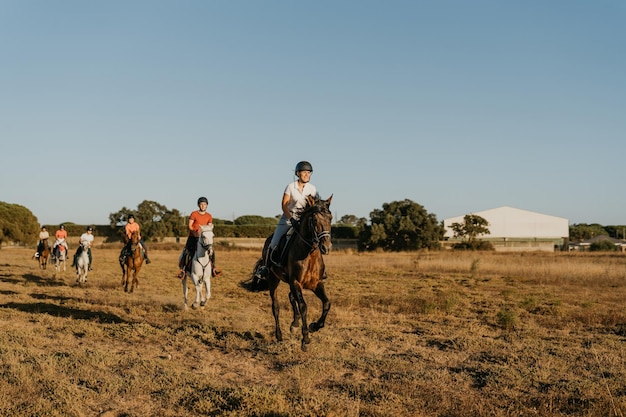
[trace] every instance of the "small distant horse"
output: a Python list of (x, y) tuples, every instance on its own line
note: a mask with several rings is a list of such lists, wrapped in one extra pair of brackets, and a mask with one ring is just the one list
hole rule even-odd
[(66, 270), (67, 251), (64, 243), (65, 239), (61, 238), (56, 240), (54, 247), (53, 253), (53, 257), (55, 268), (56, 273), (60, 272), (62, 267), (63, 272), (67, 271)]
[[(195, 254), (192, 259), (191, 270), (187, 271), (182, 281), (184, 300), (184, 308), (188, 309), (188, 294), (187, 277), (190, 276), (196, 291), (195, 299), (191, 307), (193, 308), (204, 307), (211, 296), (211, 279), (213, 267), (211, 260), (213, 249), (214, 234), (213, 231), (213, 223), (205, 226), (200, 226), (200, 234), (197, 245)], [(205, 289), (205, 294), (203, 294), (203, 285)]]
[(40, 243), (41, 248), (38, 259), (40, 268), (41, 269), (45, 270), (47, 266), (48, 260), (51, 254), (50, 248), (48, 244), (48, 240), (47, 239), (43, 239), (41, 245)]
[[(124, 258), (120, 258), (120, 265), (122, 269), (122, 286), (124, 286), (124, 291), (132, 293), (137, 285), (138, 287), (138, 275), (143, 264), (144, 257), (139, 237), (139, 233), (135, 231), (131, 233), (130, 244), (130, 254)], [(132, 280), (131, 277), (131, 272), (132, 274)]]
[[(325, 326), (325, 320), (331, 305), (324, 286), (325, 267), (323, 256), (329, 253), (332, 247), (331, 238), (331, 231), (332, 215), (329, 208), (333, 195), (325, 201), (308, 195), (306, 207), (300, 212), (300, 219), (294, 229), (287, 249), (285, 266), (279, 267), (273, 264), (267, 265), (270, 271), (267, 281), (272, 303), (272, 310), (275, 321), (275, 333), (277, 341), (282, 341), (282, 334), (279, 321), (279, 304), (276, 292), (278, 286), (281, 281), (288, 283), (290, 287), (289, 297), (293, 312), (293, 320), (290, 326), (291, 331), (298, 328), (301, 319), (302, 340), (301, 349), (305, 352), (310, 341), (309, 332), (316, 332)], [(303, 289), (312, 290), (322, 303), (322, 314), (318, 320), (307, 325), (307, 305), (302, 293)], [(271, 236), (265, 242), (262, 257), (266, 260)], [(277, 253), (282, 245), (276, 249)]]
[(79, 255), (77, 256), (76, 263), (77, 283), (81, 284), (86, 283), (87, 279), (88, 272), (89, 266), (89, 257), (88, 253), (89, 249), (89, 243), (84, 241), (81, 245), (81, 250)]

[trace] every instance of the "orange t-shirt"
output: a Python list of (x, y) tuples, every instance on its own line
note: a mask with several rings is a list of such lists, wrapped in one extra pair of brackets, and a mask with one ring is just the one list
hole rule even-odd
[(132, 235), (132, 233), (136, 231), (139, 235), (140, 238), (140, 227), (138, 223), (134, 222), (135, 223), (127, 223), (125, 227), (125, 230), (128, 238), (130, 239)]
[(63, 229), (60, 229), (55, 232), (55, 238), (58, 239), (66, 239), (67, 241), (67, 231)]
[[(212, 215), (207, 212), (201, 215), (199, 211), (195, 211), (191, 213), (189, 220), (193, 220), (192, 229), (197, 232), (200, 228), (200, 226), (204, 226), (212, 223)], [(191, 230), (189, 236), (193, 236)]]

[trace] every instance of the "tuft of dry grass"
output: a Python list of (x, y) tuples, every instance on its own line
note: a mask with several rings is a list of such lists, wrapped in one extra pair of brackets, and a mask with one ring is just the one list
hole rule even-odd
[[(119, 247), (102, 245), (94, 250), (94, 267), (85, 286), (77, 286), (72, 271), (55, 277), (53, 269), (40, 270), (29, 249), (0, 249), (0, 414), (7, 416), (305, 416), (564, 416), (623, 416), (626, 409), (626, 312), (623, 301), (626, 295), (626, 261), (620, 254), (473, 253), (469, 252), (369, 253), (338, 251), (326, 257), (329, 279), (326, 285), (333, 304), (325, 328), (313, 335), (308, 353), (300, 350), (300, 331), (287, 332), (291, 317), (286, 285), (279, 286), (284, 342), (275, 342), (269, 294), (245, 292), (238, 283), (248, 278), (259, 252), (226, 245), (217, 251), (217, 261), (224, 274), (212, 282), (212, 297), (204, 310), (182, 310), (182, 284), (175, 277), (179, 246), (151, 246), (152, 265), (144, 265), (139, 277), (139, 287), (132, 295), (122, 292)], [(322, 306), (312, 293), (306, 293), (310, 320), (316, 320)]]

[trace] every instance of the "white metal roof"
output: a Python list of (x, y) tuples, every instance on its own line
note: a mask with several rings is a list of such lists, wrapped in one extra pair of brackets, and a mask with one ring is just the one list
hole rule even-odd
[[(560, 238), (569, 236), (569, 220), (564, 218), (529, 211), (505, 206), (497, 208), (468, 214), (478, 215), (488, 221), (490, 234), (483, 236), (487, 238)], [(453, 223), (463, 223), (465, 214), (452, 218), (444, 219), (445, 236), (451, 238), (454, 234), (450, 226)]]

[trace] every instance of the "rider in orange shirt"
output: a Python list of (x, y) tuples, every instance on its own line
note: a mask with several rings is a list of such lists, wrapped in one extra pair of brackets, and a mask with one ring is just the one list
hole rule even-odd
[[(212, 224), (212, 215), (206, 211), (208, 206), (208, 201), (206, 197), (200, 197), (197, 202), (199, 210), (197, 210), (191, 213), (188, 224), (189, 234), (184, 248), (179, 258), (179, 272), (176, 276), (181, 279), (185, 277), (185, 271), (189, 271), (191, 262), (195, 253), (200, 233), (200, 226)], [(215, 256), (213, 251), (210, 257), (213, 268), (212, 275), (216, 276), (221, 274), (221, 271), (215, 267)]]
[(69, 255), (69, 248), (67, 243), (67, 239), (68, 235), (66, 230), (64, 224), (60, 224), (59, 228), (55, 233), (55, 241), (53, 249), (53, 255), (54, 253), (56, 257), (57, 256), (61, 255), (57, 252), (57, 248), (60, 244), (61, 245), (65, 248), (66, 253), (66, 257), (68, 253)]
[(144, 258), (146, 260), (146, 264), (150, 264), (151, 262), (148, 256), (147, 248), (141, 237), (139, 224), (135, 222), (135, 218), (133, 214), (129, 214), (127, 217), (127, 223), (125, 227), (125, 233), (128, 241), (123, 249), (121, 255), (122, 263), (124, 258), (130, 254), (131, 237), (133, 232), (137, 232), (139, 236), (139, 241), (141, 246), (143, 250)]

